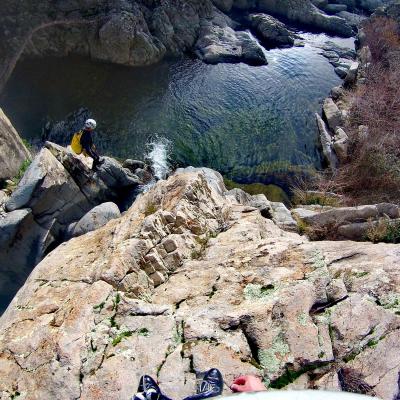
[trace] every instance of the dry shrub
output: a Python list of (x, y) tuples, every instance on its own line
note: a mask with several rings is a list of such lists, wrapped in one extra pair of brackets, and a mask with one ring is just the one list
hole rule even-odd
[[(365, 25), (364, 30), (366, 34), (366, 44), (370, 47), (373, 59), (366, 71), (366, 83), (357, 87), (354, 92), (348, 131), (351, 141), (349, 160), (339, 170), (333, 180), (336, 191), (342, 192), (358, 203), (364, 203), (380, 201), (399, 201), (400, 197), (400, 97), (399, 93), (400, 83), (400, 37), (397, 22), (388, 18), (381, 17), (373, 19)], [(365, 135), (360, 135), (358, 131), (358, 125), (366, 125), (369, 132)]]
[(319, 205), (324, 207), (328, 206), (333, 207), (337, 207), (341, 205), (343, 201), (342, 197), (333, 192), (336, 189), (334, 181), (326, 174), (322, 173), (316, 173), (305, 177), (299, 176), (295, 178), (295, 182), (291, 188), (292, 194), (292, 201), (293, 205)]
[(381, 62), (391, 50), (398, 48), (400, 44), (399, 35), (399, 27), (396, 20), (381, 16), (379, 17), (375, 17), (362, 27), (366, 37), (366, 41), (369, 46), (374, 62)]
[(353, 369), (349, 368), (341, 368), (338, 372), (339, 381), (341, 386), (342, 390), (347, 392), (363, 394), (363, 395), (376, 396), (376, 395), (373, 389), (364, 379), (363, 374)]
[(400, 221), (392, 221), (387, 218), (382, 218), (378, 221), (370, 221), (368, 230), (365, 238), (374, 243), (384, 242), (387, 243), (394, 243), (396, 244), (400, 242)]

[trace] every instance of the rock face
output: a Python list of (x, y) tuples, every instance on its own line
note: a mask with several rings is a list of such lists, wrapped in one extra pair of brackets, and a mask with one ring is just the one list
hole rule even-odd
[[(110, 200), (119, 202), (122, 208), (130, 201), (130, 205), (137, 194), (137, 187), (143, 183), (139, 178), (110, 158), (106, 158), (99, 170), (95, 173), (83, 164), (76, 156), (60, 146), (48, 142), (35, 158), (13, 193), (5, 202), (5, 210), (8, 212), (0, 222), (0, 271), (3, 288), (2, 293), (4, 297), (12, 297), (19, 285), (23, 283), (29, 273), (50, 249), (57, 245), (72, 233), (78, 235), (100, 226), (111, 218), (119, 216), (119, 211), (116, 205), (111, 209), (105, 206), (92, 210), (96, 206)], [(76, 223), (75, 230), (70, 225)]]
[(87, 56), (93, 59), (133, 66), (151, 64), (161, 60), (167, 54), (179, 54), (192, 48), (199, 34), (200, 21), (211, 16), (213, 8), (211, 0), (185, 0), (156, 2), (144, 0), (130, 2), (122, 0), (80, 1), (71, 0), (59, 2), (48, 0), (33, 1), (23, 0), (17, 4), (11, 0), (5, 0), (2, 5), (4, 11), (0, 18), (0, 57), (2, 61), (0, 69), (0, 88), (4, 85), (20, 56), (66, 56), (72, 54)]
[[(149, 65), (160, 61), (166, 56), (174, 56), (209, 46), (201, 45), (202, 41), (215, 43), (211, 59), (216, 60), (216, 53), (221, 53), (221, 61), (240, 59), (251, 64), (265, 64), (262, 54), (257, 52), (249, 37), (243, 32), (239, 34), (230, 31), (229, 17), (223, 14), (234, 9), (253, 12), (260, 11), (317, 29), (345, 36), (352, 36), (352, 29), (345, 19), (334, 15), (327, 15), (308, 0), (299, 1), (295, 0), (166, 0), (159, 2), (148, 0), (127, 1), (123, 0), (80, 1), (68, 0), (60, 2), (49, 0), (20, 0), (17, 5), (14, 0), (3, 0), (3, 13), (0, 17), (0, 92), (21, 57), (65, 56), (74, 55), (85, 56), (95, 60), (133, 66)], [(263, 22), (256, 22), (255, 30), (262, 36), (273, 37), (279, 46), (283, 42), (291, 44), (292, 40), (283, 25), (276, 20), (272, 22), (263, 18)], [(235, 47), (244, 47), (243, 53), (238, 55)], [(205, 52), (197, 52), (206, 60)], [(204, 29), (204, 25), (211, 25), (208, 29)], [(219, 23), (215, 23), (215, 18), (219, 19)]]
[(0, 390), (3, 399), (12, 399), (17, 393), (24, 399), (91, 399), (128, 398), (135, 392), (140, 375), (146, 373), (155, 377), (169, 397), (182, 398), (194, 392), (196, 373), (215, 366), (221, 370), (227, 383), (240, 374), (248, 373), (263, 377), (270, 386), (280, 388), (292, 383), (291, 387), (337, 390), (343, 389), (375, 394), (385, 400), (391, 400), (399, 394), (400, 347), (399, 284), (398, 265), (400, 261), (398, 246), (348, 242), (308, 242), (296, 234), (283, 231), (270, 220), (263, 217), (258, 209), (241, 204), (232, 196), (226, 198), (221, 177), (210, 170), (181, 171), (140, 197), (124, 216), (97, 230), (63, 244), (48, 255), (36, 268), (0, 319)]
[(0, 109), (0, 183), (5, 180), (12, 178), (17, 174), (23, 162), (32, 158), (30, 153), (25, 146), (17, 132), (1, 108)]
[(296, 36), (286, 28), (284, 24), (275, 18), (269, 15), (265, 14), (250, 14), (248, 18), (249, 23), (252, 28), (263, 43), (267, 46), (280, 45), (278, 46), (287, 45), (293, 45)]
[(237, 32), (228, 26), (222, 27), (207, 23), (203, 28), (199, 39), (196, 44), (196, 53), (200, 59), (211, 64), (216, 64), (222, 62), (244, 62), (251, 65), (266, 65), (267, 61), (262, 48), (258, 44), (248, 32)]
[(308, 0), (299, 1), (295, 0), (258, 0), (258, 6), (261, 11), (286, 18), (293, 22), (299, 23), (330, 32), (349, 37), (352, 36), (352, 29), (343, 18), (335, 16), (328, 16), (316, 7)]

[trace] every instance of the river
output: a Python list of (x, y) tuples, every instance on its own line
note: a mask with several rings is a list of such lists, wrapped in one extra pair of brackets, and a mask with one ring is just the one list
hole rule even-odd
[[(268, 65), (259, 67), (237, 64), (208, 65), (189, 57), (165, 61), (153, 66), (141, 68), (131, 68), (91, 62), (77, 57), (28, 60), (20, 62), (0, 98), (0, 103), (22, 136), (28, 141), (35, 142), (40, 136), (45, 122), (61, 120), (68, 114), (82, 107), (88, 108), (99, 125), (96, 140), (101, 153), (121, 158), (143, 158), (146, 143), (156, 135), (170, 139), (173, 161), (179, 165), (207, 166), (219, 170), (227, 177), (242, 183), (256, 182), (284, 184), (286, 174), (310, 167), (321, 168), (321, 160), (314, 114), (320, 111), (322, 100), (328, 95), (331, 88), (341, 82), (331, 66), (315, 45), (331, 40), (340, 45), (353, 47), (352, 40), (327, 37), (323, 34), (304, 33), (305, 46), (267, 51)], [(60, 141), (69, 142), (69, 134)]]

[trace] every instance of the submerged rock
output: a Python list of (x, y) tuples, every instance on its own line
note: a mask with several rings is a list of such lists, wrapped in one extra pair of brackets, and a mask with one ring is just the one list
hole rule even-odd
[[(398, 272), (399, 256), (398, 246), (350, 242), (309, 242), (299, 235), (281, 230), (272, 220), (264, 218), (257, 209), (226, 198), (221, 177), (211, 171), (186, 170), (160, 182), (135, 202), (125, 215), (97, 230), (63, 244), (48, 255), (36, 268), (0, 319), (0, 380), (3, 393), (18, 393), (25, 398), (92, 399), (120, 397), (128, 398), (135, 393), (140, 375), (144, 372), (157, 378), (166, 395), (177, 398), (185, 397), (195, 390), (196, 372), (219, 367), (228, 385), (238, 374), (255, 374), (275, 388), (281, 382), (304, 388), (342, 390), (349, 387), (348, 372), (342, 370), (344, 364), (362, 379), (383, 400), (392, 400), (398, 393), (400, 322), (397, 288), (400, 284)], [(287, 380), (288, 367), (294, 374)]]

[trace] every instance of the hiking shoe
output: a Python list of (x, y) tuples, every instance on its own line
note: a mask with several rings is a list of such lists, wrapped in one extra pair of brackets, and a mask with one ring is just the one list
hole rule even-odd
[(198, 386), (197, 390), (197, 394), (192, 396), (187, 397), (183, 400), (196, 400), (205, 399), (218, 396), (222, 394), (223, 388), (223, 379), (221, 374), (219, 370), (214, 368), (206, 372), (202, 381)]
[(154, 380), (154, 379), (147, 375), (143, 375), (140, 379), (138, 387), (138, 392), (133, 399), (136, 400), (149, 400), (154, 398), (158, 398), (161, 396), (161, 392), (159, 387), (155, 381)]

